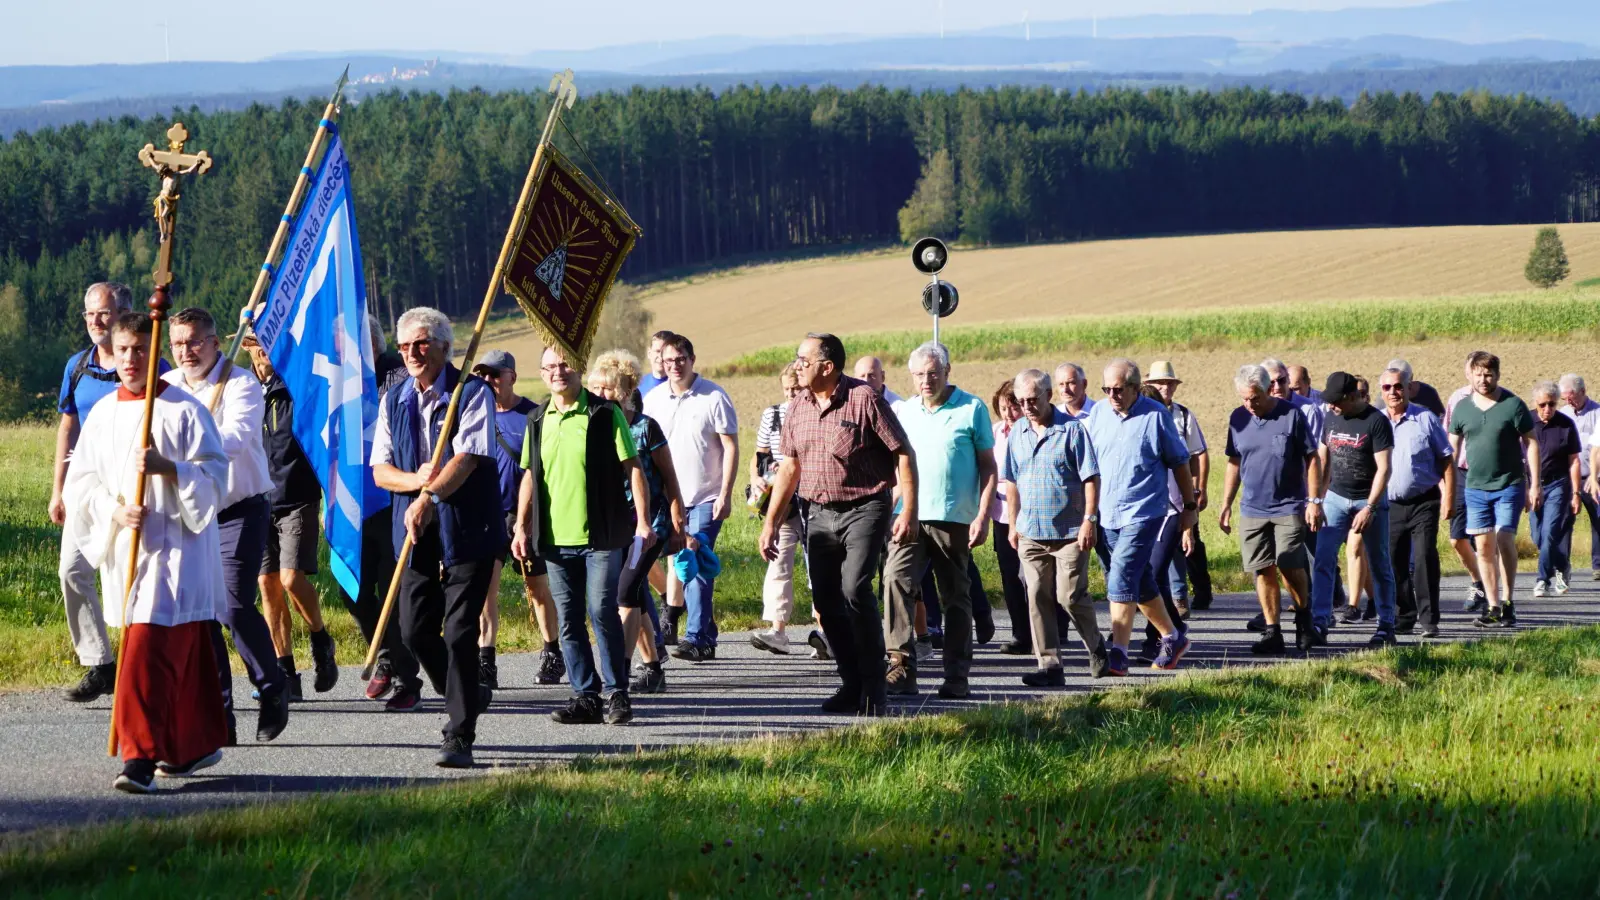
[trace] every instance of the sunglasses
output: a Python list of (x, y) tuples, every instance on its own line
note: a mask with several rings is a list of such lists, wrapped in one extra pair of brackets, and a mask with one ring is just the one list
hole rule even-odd
[(1385, 392), (1398, 392), (1404, 389), (1402, 385), (1398, 384), (1380, 384), (1380, 389)]
[(1102, 386), (1102, 390), (1104, 394), (1108, 395), (1128, 389), (1129, 386), (1124, 385), (1122, 386)]
[(1540, 409), (1552, 409), (1557, 408), (1558, 404), (1554, 402), (1540, 402), (1535, 405)]

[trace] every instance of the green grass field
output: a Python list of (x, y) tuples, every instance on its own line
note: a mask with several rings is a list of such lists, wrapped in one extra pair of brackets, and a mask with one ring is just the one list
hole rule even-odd
[[(1491, 336), (1520, 339), (1593, 337), (1600, 318), (1600, 290), (1587, 283), (1571, 289), (1480, 296), (1245, 307), (1180, 313), (1099, 315), (1037, 322), (1021, 322), (985, 325), (949, 325), (941, 329), (941, 339), (955, 360), (996, 360), (1077, 353), (1108, 354), (1158, 349), (1164, 352), (1234, 346), (1293, 348), (1307, 346), (1363, 346), (1434, 339)], [(902, 363), (917, 346), (929, 338), (926, 329), (844, 335), (853, 356), (878, 355), (890, 363)], [(776, 374), (794, 358), (794, 345), (783, 345), (757, 350), (711, 368), (712, 376)]]
[(1600, 628), (1535, 632), (1476, 644), (1418, 646), (1312, 664), (1183, 676), (1151, 687), (897, 721), (820, 735), (589, 760), (437, 788), (341, 795), (176, 818), (0, 837), (0, 892), (9, 897), (239, 896), (358, 897), (606, 896), (1357, 898), (1593, 896), (1600, 881), (1600, 726), (1593, 701), (1600, 688)]

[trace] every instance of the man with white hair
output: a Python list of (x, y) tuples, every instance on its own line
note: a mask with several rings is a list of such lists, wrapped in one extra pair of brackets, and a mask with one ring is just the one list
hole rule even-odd
[[(1567, 373), (1560, 378), (1558, 385), (1563, 405), (1560, 410), (1577, 423), (1582, 449), (1580, 456), (1580, 472), (1584, 485), (1588, 484), (1594, 471), (1592, 456), (1596, 436), (1600, 429), (1600, 404), (1588, 397), (1584, 379), (1576, 373)], [(1590, 544), (1591, 578), (1600, 581), (1600, 507), (1586, 488), (1579, 492), (1580, 501), (1589, 521), (1591, 538)], [(1571, 535), (1570, 530), (1563, 546), (1563, 554), (1568, 562), (1569, 570), (1563, 573), (1564, 580), (1570, 583)]]
[(1108, 674), (1125, 675), (1128, 669), (1127, 648), (1137, 607), (1162, 636), (1153, 668), (1175, 669), (1191, 644), (1181, 623), (1173, 623), (1162, 600), (1150, 560), (1168, 512), (1168, 472), (1177, 480), (1182, 509), (1178, 521), (1185, 553), (1192, 547), (1189, 533), (1195, 523), (1197, 506), (1189, 465), (1190, 452), (1164, 405), (1140, 394), (1140, 368), (1132, 359), (1113, 359), (1103, 370), (1102, 390), (1108, 400), (1092, 408), (1086, 424), (1098, 459), (1103, 487), (1097, 504), (1106, 546), (1107, 595), (1112, 607), (1112, 646), (1108, 653)]
[(1402, 358), (1394, 358), (1387, 363), (1386, 370), (1394, 370), (1402, 374), (1405, 382), (1409, 386), (1407, 400), (1429, 411), (1442, 420), (1445, 414), (1445, 406), (1443, 400), (1437, 390), (1429, 384), (1415, 379), (1413, 370), (1408, 361)]
[(1559, 413), (1559, 387), (1552, 381), (1539, 381), (1533, 391), (1535, 414), (1531, 438), (1538, 446), (1541, 492), (1539, 497), (1533, 497), (1528, 509), (1530, 532), (1539, 551), (1537, 576), (1532, 596), (1565, 595), (1568, 588), (1565, 574), (1571, 567), (1566, 553), (1571, 543), (1571, 533), (1581, 506), (1581, 459), (1583, 455), (1577, 422), (1570, 417)]
[(1227, 464), (1219, 525), (1224, 534), (1232, 533), (1232, 505), (1243, 488), (1240, 510), (1241, 560), (1253, 577), (1264, 623), (1263, 638), (1250, 648), (1257, 655), (1282, 655), (1286, 649), (1278, 622), (1281, 598), (1280, 573), (1291, 594), (1298, 649), (1308, 650), (1319, 641), (1311, 623), (1307, 519), (1308, 483), (1320, 476), (1316, 437), (1289, 401), (1272, 393), (1271, 373), (1262, 365), (1245, 365), (1237, 371), (1233, 383), (1242, 405), (1230, 415), (1226, 448)]
[(1379, 388), (1394, 439), (1391, 473), (1387, 488), (1389, 504), (1390, 554), (1395, 576), (1398, 634), (1407, 634), (1420, 625), (1422, 638), (1438, 637), (1440, 566), (1437, 539), (1440, 525), (1442, 496), (1453, 491), (1456, 473), (1446, 433), (1437, 415), (1411, 399), (1407, 370), (1390, 366), (1379, 377)]
[(900, 402), (902, 398), (886, 387), (886, 371), (881, 360), (874, 356), (866, 356), (858, 359), (855, 364), (853, 371), (856, 378), (866, 382), (887, 403), (891, 405)]
[(968, 682), (972, 657), (973, 614), (969, 575), (972, 549), (985, 542), (997, 477), (993, 433), (985, 402), (949, 382), (950, 363), (947, 349), (931, 340), (913, 351), (907, 364), (919, 395), (892, 405), (916, 458), (918, 527), (913, 540), (889, 545), (884, 571), (886, 643), (890, 664), (886, 679), (889, 694), (916, 694), (915, 608), (920, 601), (922, 573), (931, 566), (945, 616), (944, 677), (938, 696), (947, 699), (965, 699), (970, 693)]
[[(451, 768), (471, 767), (476, 720), (491, 700), (492, 690), (479, 684), (478, 649), (479, 623), (496, 563), (508, 545), (494, 453), (494, 392), (482, 379), (461, 372), (449, 362), (454, 333), (450, 321), (437, 310), (421, 306), (404, 312), (396, 326), (397, 343), (410, 377), (389, 391), (380, 405), (372, 452), (374, 481), (393, 496), (391, 532), (397, 551), (409, 534), (413, 548), (400, 582), (399, 619), (403, 640), (438, 693), (445, 695), (449, 719), (435, 764)], [(449, 435), (441, 433), (454, 389), (464, 380), (455, 429)], [(432, 462), (439, 442), (446, 442), (437, 471)]]
[(1055, 370), (1053, 383), (1058, 394), (1056, 408), (1080, 421), (1086, 421), (1096, 401), (1087, 398), (1086, 389), (1087, 382), (1084, 368), (1079, 363), (1068, 361), (1060, 364)]
[(1050, 404), (1051, 382), (1043, 372), (1032, 368), (1016, 375), (1012, 389), (1023, 412), (1007, 440), (1003, 477), (1007, 484), (1006, 501), (1011, 527), (1008, 540), (1018, 553), (1028, 596), (1031, 643), (1039, 664), (1038, 671), (1021, 676), (1024, 684), (1033, 687), (1061, 687), (1065, 685), (1057, 618), (1061, 610), (1066, 610), (1090, 654), (1090, 675), (1098, 679), (1107, 673), (1108, 654), (1087, 589), (1087, 560), (1097, 538), (1099, 471), (1094, 449), (1081, 422)]
[[(91, 343), (67, 359), (58, 398), (59, 421), (48, 516), (53, 525), (63, 526), (68, 518), (63, 492), (72, 455), (85, 420), (93, 406), (118, 389), (118, 372), (112, 349), (113, 324), (120, 315), (132, 309), (132, 292), (125, 284), (104, 282), (91, 285), (84, 294), (82, 316)], [(113, 691), (116, 667), (114, 652), (107, 633), (101, 599), (95, 588), (95, 567), (88, 563), (71, 528), (63, 530), (58, 573), (64, 601), (68, 630), (79, 663), (87, 668), (78, 684), (66, 692), (67, 700), (86, 703)], [(168, 368), (162, 359), (162, 372)]]

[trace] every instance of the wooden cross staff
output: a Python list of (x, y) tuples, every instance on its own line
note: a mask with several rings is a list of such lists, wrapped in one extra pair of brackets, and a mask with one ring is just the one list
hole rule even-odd
[[(175, 123), (166, 133), (169, 143), (166, 150), (157, 150), (153, 144), (146, 144), (137, 156), (145, 166), (154, 169), (161, 180), (161, 188), (154, 201), (154, 216), (157, 221), (160, 240), (156, 268), (153, 274), (154, 292), (148, 302), (153, 327), (148, 361), (140, 442), (141, 456), (150, 446), (154, 407), (159, 379), (160, 342), (163, 322), (171, 305), (169, 293), (172, 280), (171, 264), (175, 225), (182, 177), (203, 174), (211, 168), (214, 160), (204, 151), (189, 155), (183, 151), (189, 135), (182, 123)], [(123, 635), (127, 633), (134, 595), (142, 529), (136, 528), (132, 533), (122, 619)], [(113, 692), (112, 719), (108, 741), (108, 755), (117, 757), (116, 706), (119, 692)], [(147, 477), (142, 471), (137, 475), (134, 505), (142, 508), (145, 504)], [(125, 653), (119, 650), (117, 657), (117, 679), (120, 684), (120, 671)]]

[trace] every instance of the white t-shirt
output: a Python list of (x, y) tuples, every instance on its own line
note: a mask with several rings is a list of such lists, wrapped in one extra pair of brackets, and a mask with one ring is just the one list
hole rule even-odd
[(721, 387), (697, 374), (690, 387), (681, 394), (673, 395), (670, 381), (658, 385), (644, 396), (643, 412), (658, 423), (667, 439), (675, 471), (686, 508), (713, 501), (721, 493), (724, 450), (720, 435), (737, 436), (737, 416), (731, 400)]

